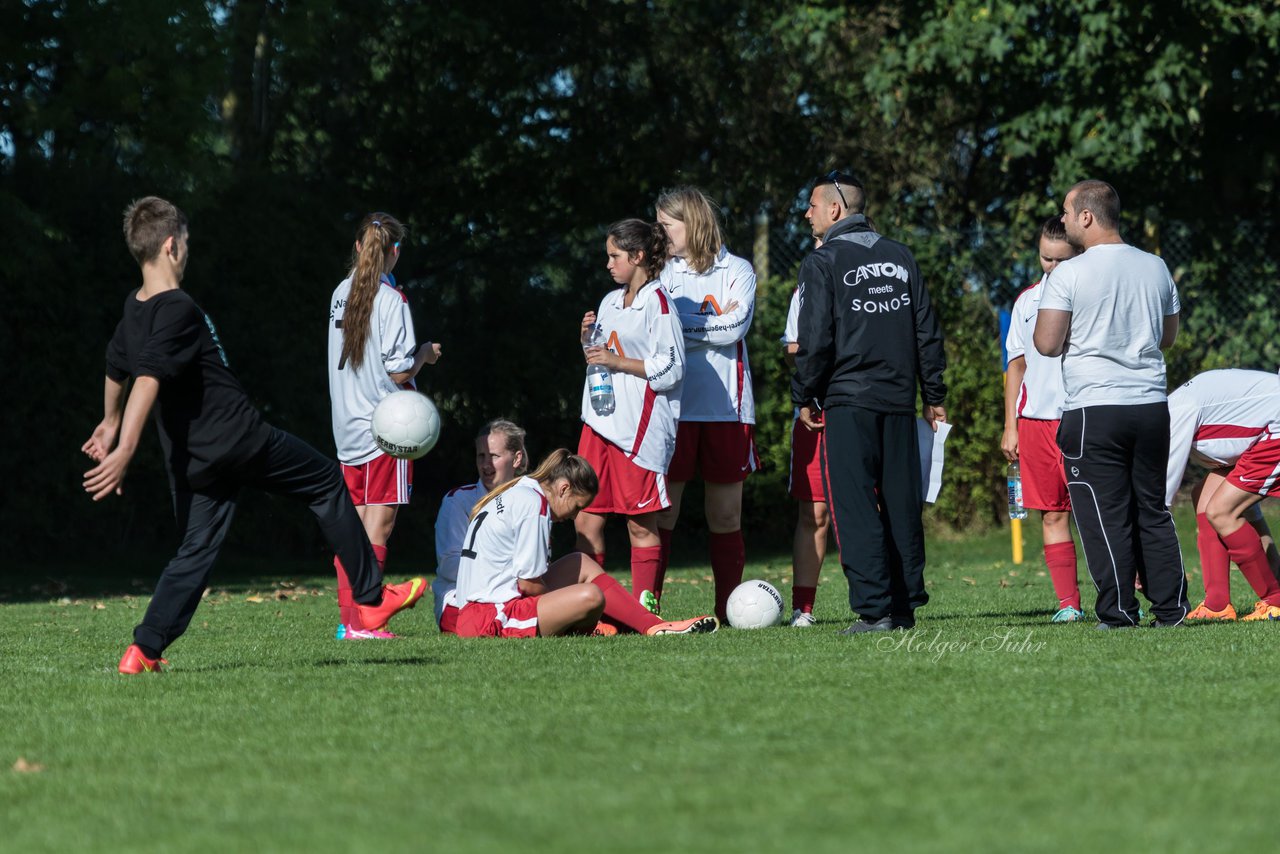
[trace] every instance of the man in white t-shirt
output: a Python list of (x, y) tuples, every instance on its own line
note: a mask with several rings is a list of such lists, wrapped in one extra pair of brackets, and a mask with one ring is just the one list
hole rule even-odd
[(1162, 350), (1174, 344), (1180, 308), (1176, 287), (1163, 260), (1124, 243), (1119, 233), (1120, 199), (1112, 185), (1090, 179), (1074, 186), (1065, 197), (1063, 221), (1069, 242), (1085, 251), (1060, 264), (1044, 285), (1034, 336), (1035, 349), (1044, 356), (1061, 356), (1066, 399), (1057, 438), (1067, 476), (1073, 514), (1098, 593), (1095, 609), (1101, 628), (1137, 627), (1139, 618), (1134, 579), (1141, 577), (1159, 627), (1181, 625), (1189, 610), (1181, 554), (1173, 521), (1163, 499), (1168, 454), (1169, 416)]

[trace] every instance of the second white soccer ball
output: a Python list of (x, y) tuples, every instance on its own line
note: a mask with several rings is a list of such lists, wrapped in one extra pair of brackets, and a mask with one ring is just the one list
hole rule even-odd
[(736, 629), (755, 629), (773, 626), (780, 622), (783, 611), (783, 600), (778, 590), (765, 581), (757, 579), (743, 582), (730, 594), (726, 608), (729, 624)]
[(440, 429), (440, 419), (438, 411), (430, 399), (417, 391), (403, 390), (394, 392), (381, 400), (375, 408), (372, 418), (372, 434), (379, 448), (390, 456), (411, 460), (418, 459), (430, 451), (438, 440)]

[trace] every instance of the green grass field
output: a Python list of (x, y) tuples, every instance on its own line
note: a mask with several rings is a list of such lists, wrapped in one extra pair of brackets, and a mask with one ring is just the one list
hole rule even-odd
[[(334, 642), (333, 582), (320, 565), (262, 568), (261, 578), (213, 589), (187, 635), (169, 651), (170, 670), (156, 677), (120, 677), (114, 670), (146, 595), (81, 598), (77, 589), (9, 590), (1, 607), (0, 849), (16, 851), (914, 851), (1185, 850), (1268, 845), (1269, 777), (1270, 680), (1280, 662), (1275, 624), (1213, 625), (1171, 631), (1097, 632), (1087, 624), (1048, 625), (1054, 602), (1031, 525), (1025, 565), (1010, 565), (1007, 533), (930, 545), (930, 603), (915, 632), (847, 639), (834, 633), (848, 623), (844, 580), (829, 558), (818, 602), (819, 626), (690, 637), (465, 641), (436, 634), (427, 602), (392, 625), (403, 637), (395, 642)], [(705, 610), (710, 600), (709, 574), (687, 566), (668, 583), (667, 612), (679, 616)], [(756, 554), (746, 574), (775, 582), (789, 597), (789, 556)], [(1194, 604), (1200, 587), (1190, 526), (1181, 518)], [(1236, 585), (1237, 608), (1253, 604), (1247, 588)]]

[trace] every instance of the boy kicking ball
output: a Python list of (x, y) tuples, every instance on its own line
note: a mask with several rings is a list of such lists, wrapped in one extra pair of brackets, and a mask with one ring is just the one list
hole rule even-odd
[[(241, 487), (249, 486), (307, 501), (325, 537), (348, 572), (362, 625), (356, 628), (369, 634), (382, 628), (395, 613), (414, 606), (426, 587), (423, 578), (385, 587), (368, 538), (349, 497), (337, 464), (295, 437), (264, 422), (229, 367), (213, 323), (180, 286), (188, 259), (187, 219), (175, 205), (153, 196), (132, 203), (124, 214), (124, 234), (130, 250), (142, 269), (142, 285), (126, 297), (122, 318), (107, 348), (103, 419), (81, 450), (98, 464), (84, 475), (84, 487), (96, 502), (121, 489), (148, 415), (154, 408), (182, 540), (176, 556), (165, 566), (145, 615), (118, 667), (122, 674), (160, 671), (165, 649), (184, 633), (197, 608), (232, 518)], [(134, 380), (126, 396), (126, 382)]]

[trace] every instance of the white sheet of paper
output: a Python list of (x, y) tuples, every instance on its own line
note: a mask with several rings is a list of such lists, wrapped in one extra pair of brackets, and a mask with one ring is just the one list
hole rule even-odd
[(944, 462), (944, 446), (952, 424), (938, 421), (936, 434), (925, 418), (918, 418), (917, 423), (921, 460), (922, 487), (925, 502), (935, 503), (941, 487)]

